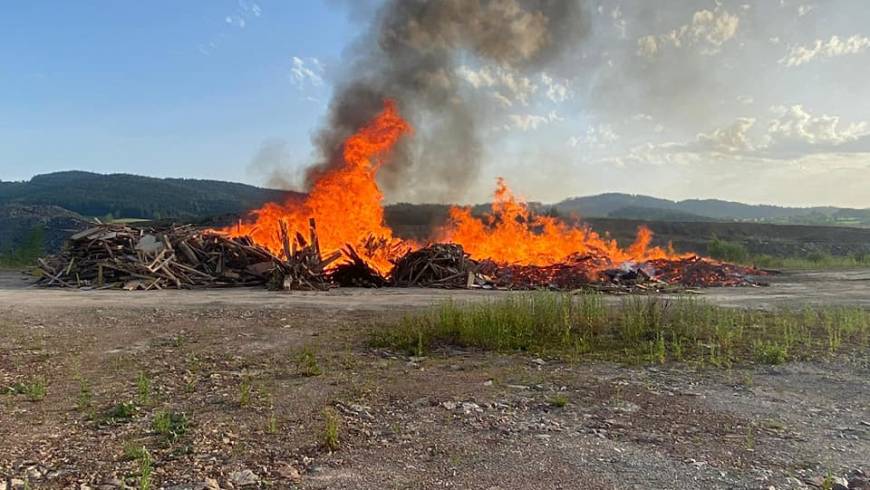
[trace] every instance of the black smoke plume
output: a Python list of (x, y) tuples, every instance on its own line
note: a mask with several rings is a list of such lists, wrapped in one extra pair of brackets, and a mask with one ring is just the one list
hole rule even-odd
[(459, 63), (468, 61), (523, 73), (535, 72), (556, 61), (577, 43), (585, 30), (580, 0), (387, 0), (374, 16), (370, 30), (347, 51), (348, 62), (337, 83), (326, 126), (314, 136), (315, 143), (322, 155), (321, 163), (309, 168), (306, 179), (309, 184), (323, 172), (340, 163), (342, 142), (379, 112), (386, 98), (397, 100), (402, 115), (416, 128), (415, 136), (398, 147), (391, 163), (382, 169), (381, 181), (388, 191), (400, 189), (403, 197), (409, 197), (408, 189), (413, 189), (413, 199), (438, 200), (460, 198), (478, 175), (482, 146), (479, 127), (494, 99), (478, 96), (463, 89), (463, 81), (455, 74)]

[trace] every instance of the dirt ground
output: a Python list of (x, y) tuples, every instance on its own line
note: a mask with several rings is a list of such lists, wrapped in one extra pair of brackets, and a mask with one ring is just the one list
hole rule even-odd
[[(142, 462), (125, 458), (125, 447), (148, 447), (152, 463), (151, 488), (199, 489), (210, 488), (644, 488), (820, 488), (825, 477), (870, 470), (870, 355), (862, 354), (819, 362), (717, 370), (684, 366), (632, 367), (600, 363), (571, 364), (519, 354), (509, 355), (463, 350), (441, 351), (422, 359), (368, 347), (368, 330), (452, 295), (471, 300), (504, 293), (415, 290), (338, 290), (327, 293), (280, 294), (257, 290), (134, 293), (30, 290), (17, 274), (0, 272), (0, 388), (44, 384), (44, 398), (14, 391), (0, 396), (0, 487), (33, 488), (123, 488), (137, 485)], [(870, 272), (864, 271), (794, 273), (778, 277), (770, 288), (704, 290), (710, 301), (729, 306), (764, 308), (808, 303), (870, 305)], [(185, 413), (187, 429), (173, 438), (156, 433), (152, 422), (163, 411)], [(328, 417), (337, 421), (339, 446), (334, 452), (323, 444)], [(109, 418), (108, 410), (130, 400), (137, 406), (129, 418)], [(316, 366), (299, 361), (304, 351), (314, 356)], [(144, 398), (136, 380), (145, 378), (149, 387)]]

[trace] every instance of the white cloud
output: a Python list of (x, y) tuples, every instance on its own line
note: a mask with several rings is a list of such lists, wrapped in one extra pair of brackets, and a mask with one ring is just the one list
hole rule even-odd
[(317, 58), (307, 58), (307, 61), (296, 56), (292, 56), (291, 79), (292, 83), (300, 89), (304, 88), (306, 84), (310, 84), (311, 86), (318, 87), (323, 85), (323, 66)]
[(538, 86), (530, 79), (513, 70), (501, 67), (485, 66), (476, 70), (464, 65), (457, 68), (456, 74), (477, 89), (489, 89), (492, 93), (497, 94), (499, 100), (503, 102), (509, 102), (508, 108), (517, 102), (527, 106), (530, 98), (538, 91)]
[(701, 148), (708, 149), (720, 152), (736, 152), (751, 151), (755, 148), (748, 134), (756, 122), (754, 118), (741, 117), (729, 126), (717, 129), (710, 133), (702, 133), (698, 135), (697, 141)]
[(596, 126), (592, 124), (587, 130), (585, 135), (578, 137), (571, 137), (567, 142), (569, 146), (574, 147), (584, 145), (596, 149), (604, 149), (610, 146), (619, 139), (618, 134), (614, 131), (612, 126), (608, 124), (600, 124)]
[(619, 32), (619, 39), (626, 39), (627, 35), (627, 23), (624, 17), (620, 6), (618, 4), (610, 13), (614, 28)]
[(647, 35), (638, 39), (638, 55), (650, 58), (654, 57), (661, 49), (663, 45), (670, 45), (676, 48), (696, 46), (702, 54), (711, 55), (719, 52), (724, 44), (736, 35), (739, 25), (739, 17), (726, 11), (720, 4), (713, 11), (705, 9), (697, 11), (693, 14), (691, 22), (660, 36)]
[(753, 104), (755, 100), (754, 97), (747, 95), (741, 95), (736, 97), (736, 101), (741, 104), (748, 105), (749, 105)]
[(546, 73), (541, 73), (541, 82), (546, 86), (546, 97), (555, 103), (559, 103), (569, 99), (573, 95), (566, 82), (560, 82), (555, 80)]
[(779, 60), (779, 63), (791, 67), (799, 66), (810, 62), (818, 58), (829, 58), (862, 53), (870, 47), (870, 37), (856, 35), (846, 38), (841, 38), (837, 36), (832, 36), (828, 41), (816, 40), (811, 46), (792, 46), (788, 54), (783, 58)]
[(813, 116), (800, 105), (794, 105), (789, 107), (782, 106), (771, 108), (777, 117), (770, 121), (768, 129), (768, 136), (771, 140), (770, 144), (803, 143), (811, 145), (821, 145), (836, 146), (851, 142), (870, 134), (870, 125), (865, 121), (844, 125), (840, 124), (840, 117), (828, 115)]
[(637, 41), (638, 46), (637, 53), (640, 56), (648, 58), (652, 58), (656, 56), (659, 50), (658, 46), (658, 42), (655, 36), (649, 35), (639, 38)]
[(523, 131), (537, 130), (539, 128), (557, 121), (561, 121), (565, 120), (554, 111), (552, 111), (546, 115), (524, 114), (512, 114), (508, 116), (508, 124), (504, 126), (505, 130), (517, 129)]
[(807, 4), (805, 5), (799, 5), (797, 10), (799, 18), (800, 17), (802, 17), (808, 14), (812, 11), (816, 9), (816, 5)]

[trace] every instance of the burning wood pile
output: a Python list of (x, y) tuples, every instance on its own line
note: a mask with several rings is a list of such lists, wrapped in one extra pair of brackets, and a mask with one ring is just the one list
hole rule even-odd
[(278, 236), (283, 248), (282, 257), (276, 256), (247, 237), (230, 237), (214, 232), (197, 230), (189, 226), (178, 226), (161, 230), (113, 225), (98, 226), (72, 236), (62, 254), (38, 260), (43, 276), (38, 284), (45, 287), (145, 290), (265, 286), (274, 290), (326, 290), (332, 287), (386, 287), (471, 288), (511, 290), (546, 289), (568, 290), (593, 289), (606, 292), (663, 291), (689, 287), (759, 285), (754, 276), (764, 275), (763, 271), (693, 256), (677, 259), (658, 259), (641, 263), (625, 262), (615, 266), (604, 253), (575, 254), (565, 261), (547, 266), (499, 263), (490, 259), (478, 261), (471, 258), (458, 243), (437, 243), (409, 251), (393, 261), (392, 271), (382, 275), (365, 258), (377, 249), (377, 244), (369, 242), (367, 254), (360, 254), (351, 244), (322, 257), (315, 220), (310, 219), (308, 238), (282, 224)]
[(245, 237), (229, 238), (216, 233), (199, 231), (189, 226), (180, 226), (164, 229), (138, 228), (116, 225), (98, 226), (73, 235), (62, 253), (37, 261), (42, 276), (37, 285), (49, 287), (142, 290), (213, 288), (269, 285), (275, 288), (302, 289), (326, 289), (330, 286), (325, 274), (325, 267), (341, 255), (336, 253), (322, 260), (316, 237), (316, 231), (312, 222), (310, 242), (298, 233), (291, 239), (285, 227), (281, 240), (286, 244), (284, 258), (279, 258)]

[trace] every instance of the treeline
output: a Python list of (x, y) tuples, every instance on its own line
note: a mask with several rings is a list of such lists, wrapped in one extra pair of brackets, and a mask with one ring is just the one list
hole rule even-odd
[(162, 179), (123, 174), (104, 175), (85, 172), (60, 172), (35, 177), (27, 182), (0, 182), (0, 204), (43, 205), (59, 206), (85, 216), (114, 219), (125, 218), (148, 219), (189, 218), (246, 212), (261, 206), (266, 202), (282, 200), (291, 193), (234, 183), (206, 180), (182, 179)]
[(15, 247), (10, 247), (4, 250), (0, 250), (0, 267), (17, 267), (34, 265), (38, 259), (46, 254), (46, 235), (44, 227), (40, 226), (36, 226), (27, 233), (19, 245)]

